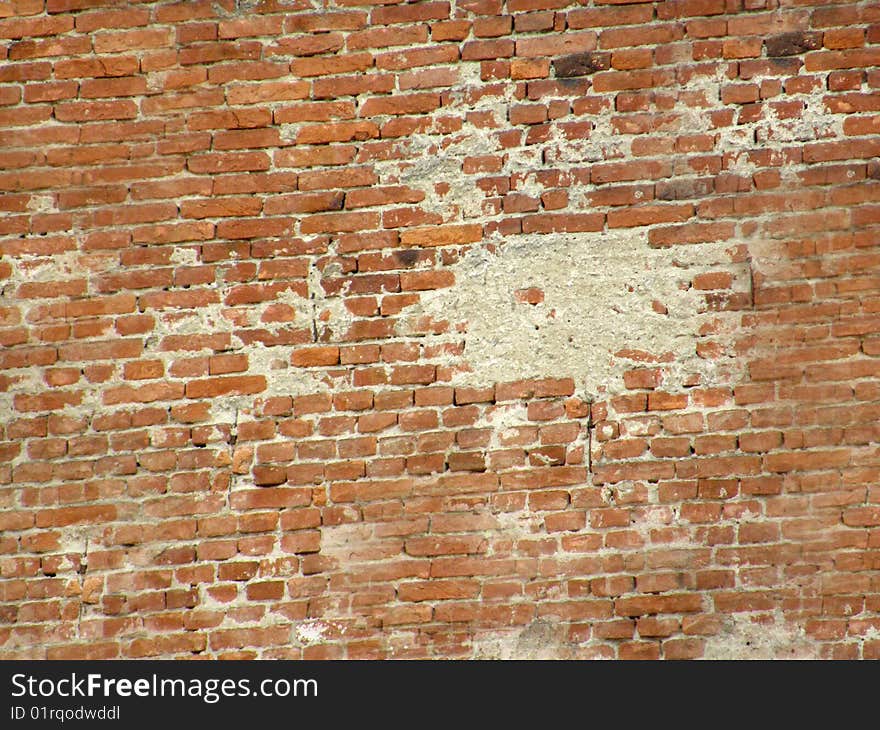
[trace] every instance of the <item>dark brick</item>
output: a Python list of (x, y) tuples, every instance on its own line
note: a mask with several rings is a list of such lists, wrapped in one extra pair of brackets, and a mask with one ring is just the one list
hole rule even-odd
[(821, 32), (790, 32), (777, 35), (766, 39), (764, 43), (768, 57), (794, 56), (812, 50), (816, 50), (822, 47), (823, 36)]
[(588, 75), (600, 71), (609, 70), (611, 63), (611, 54), (606, 52), (587, 52), (559, 57), (553, 60), (554, 71), (557, 78), (568, 78)]

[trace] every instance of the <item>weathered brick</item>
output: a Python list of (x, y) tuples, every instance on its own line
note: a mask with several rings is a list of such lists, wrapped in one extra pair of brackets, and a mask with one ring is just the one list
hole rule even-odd
[(123, 8), (92, 0), (17, 0), (0, 8), (0, 126), (5, 130), (0, 177), (0, 394), (9, 411), (0, 422), (0, 641), (10, 658), (459, 658), (526, 655), (534, 631), (549, 652), (572, 658), (675, 659), (741, 655), (726, 629), (771, 629), (810, 658), (871, 658), (880, 652), (869, 636), (877, 609), (878, 473), (875, 456), (880, 338), (875, 227), (880, 221), (878, 15), (862, 2), (810, 8), (751, 0), (734, 12), (725, 0), (603, 0), (577, 7), (555, 0), (343, 4), (327, 12), (233, 12), (206, 1)]
[(611, 54), (606, 52), (587, 52), (565, 56), (554, 59), (552, 63), (557, 78), (569, 78), (589, 75), (598, 71), (604, 71), (611, 68)]
[(817, 50), (822, 47), (822, 32), (801, 32), (787, 32), (764, 39), (764, 46), (769, 57), (779, 57), (797, 55), (813, 50)]

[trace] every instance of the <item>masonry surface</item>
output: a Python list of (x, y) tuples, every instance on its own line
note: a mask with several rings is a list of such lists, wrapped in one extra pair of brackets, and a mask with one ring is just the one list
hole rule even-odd
[(876, 2), (801, 0), (343, 0), (140, 2), (101, 0), (1, 0), (0, 22), (0, 658), (598, 658), (879, 657), (880, 653), (880, 8)]

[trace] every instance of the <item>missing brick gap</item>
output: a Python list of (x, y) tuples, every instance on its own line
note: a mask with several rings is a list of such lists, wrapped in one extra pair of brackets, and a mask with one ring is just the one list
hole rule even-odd
[(237, 429), (239, 417), (239, 407), (236, 405), (234, 412), (234, 418), (227, 441), (227, 442), (230, 447), (230, 456), (233, 449), (237, 442)]
[(238, 475), (235, 471), (234, 462), (235, 446), (237, 442), (240, 408), (237, 405), (234, 409), (233, 421), (227, 441), (228, 447), (228, 452), (230, 461), (229, 476), (225, 498), (226, 502), (226, 508), (229, 509), (231, 504), (231, 494), (235, 486), (236, 479)]
[(317, 304), (316, 300), (317, 292), (317, 287), (321, 286), (320, 280), (321, 278), (316, 266), (316, 259), (310, 259), (308, 280), (309, 284), (308, 290), (310, 306), (310, 321), (312, 342), (318, 343), (317, 318)]
[(80, 637), (80, 632), (84, 609), (83, 590), (84, 592), (84, 581), (88, 568), (88, 559), (89, 539), (87, 535), (84, 540), (84, 543), (78, 568), (77, 568), (79, 588), (80, 588), (79, 607), (77, 619), (76, 632), (77, 637)]
[(756, 277), (756, 270), (752, 256), (749, 254), (747, 258), (747, 262), (749, 269), (749, 296), (750, 308), (754, 311), (755, 303), (755, 291), (756, 285), (755, 281)]
[(593, 399), (587, 399), (588, 409), (586, 427), (587, 441), (586, 445), (587, 473), (590, 485), (592, 483), (593, 476), (592, 467), (592, 447), (594, 422), (592, 417)]
[(86, 574), (88, 567), (88, 558), (89, 538), (85, 537), (84, 545), (79, 566), (77, 571), (80, 576), (80, 584), (82, 585), (83, 576)]

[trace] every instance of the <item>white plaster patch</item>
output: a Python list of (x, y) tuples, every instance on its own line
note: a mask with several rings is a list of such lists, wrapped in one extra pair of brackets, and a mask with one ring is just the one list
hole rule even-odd
[(575, 647), (567, 640), (567, 625), (560, 623), (556, 623), (544, 620), (537, 620), (522, 629), (503, 631), (489, 631), (477, 632), (472, 641), (474, 659), (486, 660), (563, 660), (576, 658), (574, 651)]
[(773, 622), (759, 621), (749, 614), (733, 614), (726, 617), (723, 631), (717, 635), (707, 639), (703, 658), (713, 660), (752, 659), (819, 659), (817, 644), (807, 637), (802, 628), (784, 620), (781, 611), (777, 610), (773, 615)]
[(57, 211), (54, 196), (50, 194), (44, 194), (42, 195), (32, 195), (27, 206), (28, 210), (34, 213), (48, 213)]
[(374, 529), (372, 525), (361, 523), (344, 523), (340, 525), (324, 526), (321, 531), (321, 555), (334, 558), (344, 565), (350, 563), (354, 554), (361, 550), (370, 543), (374, 536)]
[(329, 625), (321, 621), (315, 620), (313, 621), (307, 621), (297, 624), (294, 629), (295, 634), (298, 640), (303, 644), (310, 645), (322, 642), (326, 634), (331, 628)]
[[(663, 387), (681, 385), (690, 374), (700, 374), (706, 384), (716, 381), (717, 364), (696, 355), (697, 332), (706, 318), (704, 293), (688, 289), (686, 284), (696, 272), (731, 265), (722, 243), (667, 249), (651, 249), (645, 231), (611, 232), (508, 237), (493, 254), (487, 247), (474, 247), (453, 268), (457, 283), (451, 288), (423, 293), (421, 302), (406, 311), (412, 317), (426, 316), (466, 328), (464, 358), (471, 371), (457, 374), (454, 383), (468, 385), (542, 377), (570, 377), (590, 396), (623, 389), (621, 360), (614, 354), (624, 350), (641, 350), (670, 360), (671, 378)], [(543, 290), (544, 301), (536, 305), (516, 301), (515, 291), (534, 287)], [(653, 311), (654, 300), (667, 307), (666, 315)]]
[(199, 262), (199, 253), (196, 247), (192, 247), (176, 246), (170, 256), (170, 261), (172, 264), (185, 265), (197, 265)]

